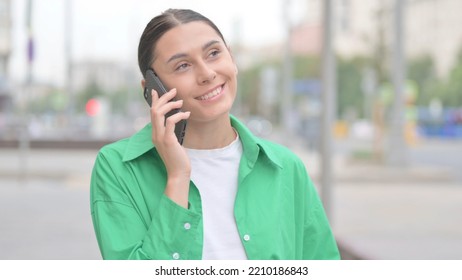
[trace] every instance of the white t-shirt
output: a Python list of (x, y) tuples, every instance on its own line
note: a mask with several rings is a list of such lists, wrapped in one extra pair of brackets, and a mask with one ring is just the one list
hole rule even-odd
[(245, 251), (240, 239), (234, 216), (234, 204), (237, 191), (238, 181), (238, 173), (239, 165), (242, 153), (242, 145), (238, 135), (235, 140), (228, 146), (218, 149), (206, 150), (186, 149), (191, 161), (192, 170), (191, 175), (191, 179), (199, 190), (201, 196), (202, 204), (204, 232), (203, 259), (247, 259)]

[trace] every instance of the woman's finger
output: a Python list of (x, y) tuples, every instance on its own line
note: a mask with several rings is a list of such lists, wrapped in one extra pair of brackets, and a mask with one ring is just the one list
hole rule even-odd
[(186, 120), (190, 117), (190, 113), (189, 111), (187, 112), (179, 112), (175, 114), (172, 115), (166, 119), (165, 128), (165, 136), (170, 135), (171, 137), (171, 135), (175, 136), (175, 140), (176, 139), (175, 132), (175, 125), (182, 120)]
[(167, 119), (169, 114), (172, 110), (179, 109), (181, 108), (183, 104), (183, 100), (178, 100), (176, 101), (171, 101), (167, 103), (161, 107), (156, 110), (156, 112), (160, 115), (166, 116)]
[(152, 95), (153, 105), (156, 105), (161, 106), (167, 103), (173, 99), (176, 96), (177, 92), (176, 88), (174, 88), (171, 90), (159, 97), (159, 93), (153, 89), (152, 91)]

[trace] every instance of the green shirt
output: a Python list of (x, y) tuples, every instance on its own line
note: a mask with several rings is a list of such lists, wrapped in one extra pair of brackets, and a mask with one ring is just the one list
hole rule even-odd
[[(96, 235), (103, 259), (202, 259), (203, 232), (201, 203), (201, 197), (194, 183), (190, 181), (189, 208), (185, 209), (172, 201), (164, 194), (167, 178), (166, 169), (152, 142), (152, 128), (150, 124), (131, 137), (103, 147), (96, 158), (91, 181), (91, 214)], [(243, 153), (239, 168), (238, 191), (235, 200), (234, 214), (240, 236), (248, 258), (261, 260), (268, 259), (340, 259), (338, 249), (320, 200), (301, 160), (286, 148), (256, 137), (241, 123), (231, 115), (232, 126), (238, 131), (243, 147)]]

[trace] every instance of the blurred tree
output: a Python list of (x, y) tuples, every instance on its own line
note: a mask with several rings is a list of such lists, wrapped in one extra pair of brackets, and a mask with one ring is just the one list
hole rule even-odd
[(347, 115), (353, 114), (358, 117), (365, 117), (364, 106), (365, 99), (363, 91), (361, 87), (363, 77), (361, 76), (366, 63), (366, 58), (356, 57), (357, 58), (347, 59), (338, 58), (337, 63), (337, 81), (338, 85), (337, 108), (338, 117), (341, 119), (347, 118)]
[[(256, 115), (260, 114), (258, 105), (260, 92), (260, 83), (259, 81), (263, 68), (271, 67), (282, 70), (282, 60), (265, 60), (243, 71), (239, 71), (239, 84), (240, 88), (239, 91), (241, 95), (241, 101), (246, 107), (245, 111), (250, 115)], [(295, 56), (292, 58), (293, 64), (293, 79), (320, 79), (320, 57), (312, 56)], [(276, 82), (281, 85), (278, 91), (280, 91), (282, 87), (282, 78)], [(278, 115), (280, 111), (276, 110), (274, 118), (279, 119)]]
[(77, 93), (76, 100), (76, 111), (77, 113), (81, 113), (85, 112), (85, 106), (89, 99), (96, 98), (107, 95), (105, 91), (95, 82), (97, 81), (93, 81), (88, 84), (88, 86), (79, 92)]
[(142, 93), (140, 88), (129, 88), (123, 87), (125, 88), (121, 88), (107, 96), (109, 99), (112, 113), (117, 114), (125, 115), (127, 112), (130, 101), (137, 99), (142, 99)]
[[(363, 115), (362, 109), (363, 107), (363, 95), (361, 87), (362, 70), (366, 64), (371, 62), (365, 58), (357, 57), (350, 59), (338, 59), (337, 73), (338, 77), (338, 93), (337, 112), (341, 117), (348, 112), (353, 110), (359, 115)], [(265, 61), (254, 66), (239, 73), (240, 77), (240, 91), (242, 102), (248, 106), (247, 110), (251, 115), (258, 114), (258, 105), (260, 86), (259, 80), (262, 69), (269, 66), (282, 69), (282, 65), (281, 61)], [(307, 55), (299, 55), (293, 57), (293, 80), (300, 80), (308, 79), (312, 80), (320, 80), (321, 76), (321, 64), (319, 56)], [(276, 114), (279, 112), (273, 112)]]
[(239, 93), (241, 96), (242, 106), (244, 106), (246, 111), (249, 115), (253, 115), (257, 114), (258, 107), (257, 104), (259, 92), (259, 88), (260, 84), (258, 83), (259, 75), (260, 70), (261, 72), (262, 65), (258, 65), (240, 72), (239, 73), (239, 87), (240, 85)]
[(321, 79), (321, 56), (310, 56), (304, 55), (306, 56), (295, 56), (293, 59), (294, 63), (293, 64), (294, 69), (293, 72), (294, 79), (304, 79), (308, 78)]
[(379, 85), (386, 84), (389, 80), (388, 60), (389, 60), (387, 41), (386, 35), (387, 21), (387, 11), (385, 2), (381, 2), (378, 8), (375, 12), (374, 18), (377, 20), (373, 21), (376, 23), (374, 37), (372, 38), (365, 38), (367, 43), (370, 45), (371, 55), (369, 62), (377, 77), (377, 81)]
[(451, 71), (450, 70), (449, 76), (443, 87), (442, 94), (442, 100), (444, 105), (448, 107), (458, 107), (462, 106), (462, 49), (458, 55), (456, 61), (455, 59), (455, 64)]
[(408, 64), (407, 75), (409, 80), (414, 81), (417, 85), (418, 89), (418, 93), (417, 98), (415, 102), (417, 106), (427, 106), (433, 98), (437, 97), (441, 97), (441, 93), (439, 92), (441, 87), (441, 83), (438, 79), (435, 69), (434, 61), (430, 56), (426, 55), (411, 59)]
[[(365, 100), (363, 90), (361, 86), (363, 77), (363, 69), (372, 68), (377, 75), (377, 84), (382, 87), (389, 82), (389, 76), (385, 66), (384, 57), (380, 55), (385, 52), (386, 48), (383, 38), (379, 35), (379, 43), (376, 43), (374, 53), (371, 57), (338, 58), (337, 67), (338, 94), (337, 101), (337, 111), (339, 118), (344, 118), (353, 111), (357, 117), (365, 117)], [(408, 64), (407, 78), (414, 81), (418, 88), (418, 95), (414, 105), (427, 107), (434, 97), (440, 98), (445, 106), (462, 106), (462, 51), (461, 51), (453, 68), (446, 79), (442, 79), (437, 76), (433, 59), (427, 55), (411, 59)], [(282, 61), (264, 61), (244, 71), (240, 71), (240, 92), (243, 104), (247, 106), (247, 112), (252, 115), (258, 114), (258, 104), (260, 88), (260, 73), (264, 67), (270, 66), (282, 69)], [(306, 79), (320, 80), (321, 70), (320, 57), (303, 55), (293, 57), (293, 80)], [(380, 98), (377, 92), (376, 98)]]
[(52, 89), (41, 97), (34, 100), (30, 102), (29, 107), (29, 112), (33, 114), (52, 113), (61, 113), (65, 111), (67, 102), (67, 96), (64, 92), (57, 89)]
[[(259, 107), (260, 107), (258, 103), (260, 98), (260, 78), (262, 70), (267, 67), (273, 67), (281, 69), (282, 65), (280, 61), (267, 60), (256, 64), (254, 66), (243, 71), (240, 70), (239, 75), (239, 92), (242, 104), (245, 108), (244, 110), (247, 114), (252, 115), (258, 115), (262, 112), (259, 112)], [(273, 113), (278, 114), (278, 111)], [(282, 81), (276, 81), (279, 83)]]

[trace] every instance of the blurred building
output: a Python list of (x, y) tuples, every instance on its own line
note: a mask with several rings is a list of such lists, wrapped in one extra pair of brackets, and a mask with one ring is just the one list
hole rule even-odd
[(6, 76), (7, 72), (8, 64), (9, 57), (11, 52), (11, 0), (0, 0), (0, 76)]
[(0, 112), (4, 112), (5, 109), (11, 101), (9, 85), (8, 70), (8, 66), (9, 60), (11, 53), (11, 31), (12, 27), (11, 22), (11, 0), (0, 0)]
[[(462, 48), (462, 18), (459, 13), (462, 9), (462, 0), (407, 0), (405, 19), (405, 45), (408, 58), (424, 55), (429, 55), (434, 59), (438, 75), (445, 75), (451, 68), (455, 57)], [(335, 41), (337, 52), (341, 55), (347, 57), (359, 55), (377, 55), (377, 48), (384, 47), (387, 56), (390, 51), (392, 42), (393, 16), (395, 0), (337, 0), (335, 30), (336, 37)], [(309, 4), (306, 13), (306, 20), (292, 29), (291, 41), (293, 52), (297, 54), (320, 54), (322, 47), (322, 0), (308, 0)]]
[(82, 91), (87, 87), (92, 84), (96, 85), (104, 91), (109, 93), (114, 92), (122, 88), (132, 87), (136, 85), (140, 85), (141, 78), (141, 74), (138, 75), (138, 71), (129, 65), (124, 64), (113, 61), (80, 61), (73, 64), (73, 85), (76, 92)]
[(458, 0), (419, 0), (409, 1), (410, 2), (407, 17), (407, 40), (406, 44), (409, 55), (429, 54), (434, 58), (438, 73), (443, 76), (454, 66), (453, 63), (457, 55), (462, 49), (462, 18), (461, 14), (462, 8), (462, 1)]

